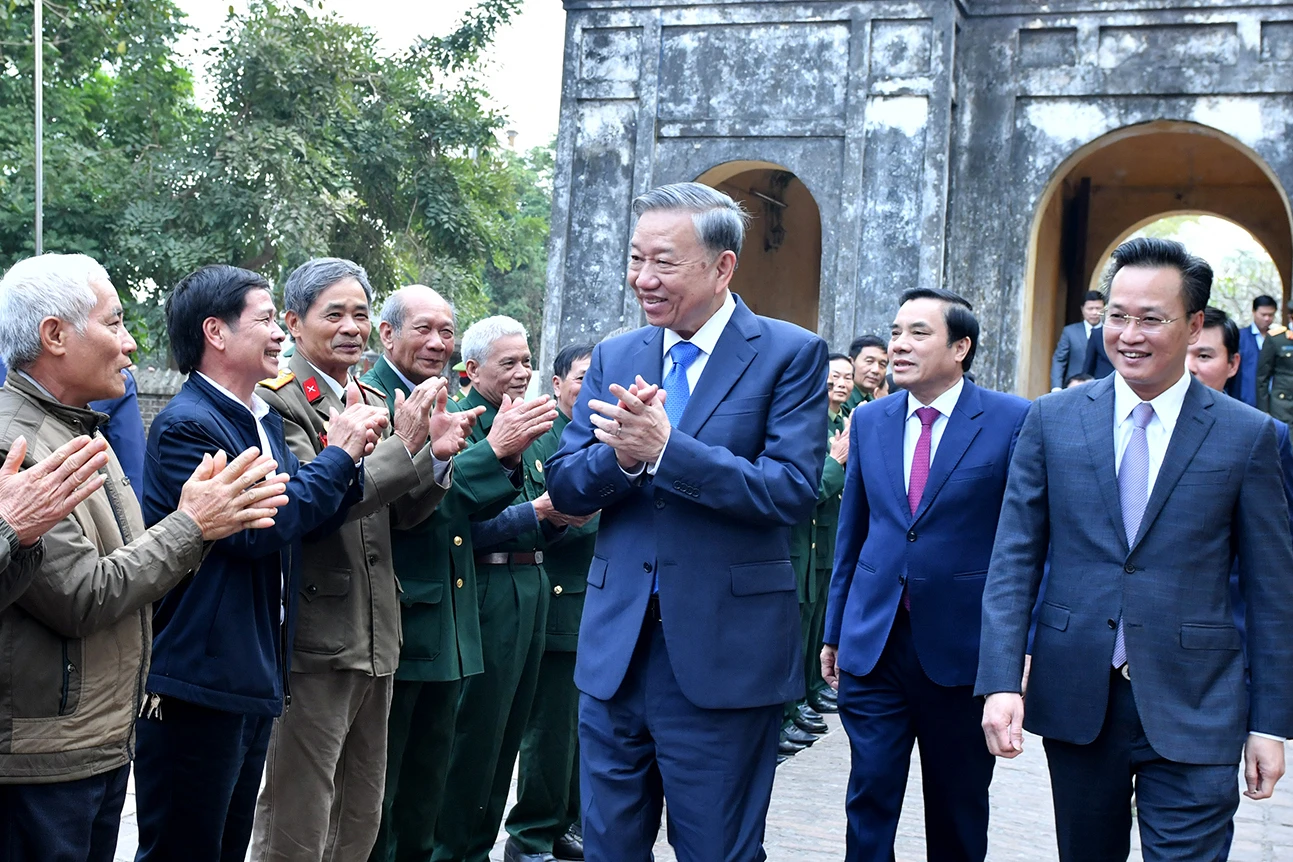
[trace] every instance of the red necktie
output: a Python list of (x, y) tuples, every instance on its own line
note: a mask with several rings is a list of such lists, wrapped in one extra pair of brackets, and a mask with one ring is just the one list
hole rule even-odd
[[(930, 468), (932, 441), (932, 425), (940, 414), (937, 409), (930, 407), (923, 407), (916, 410), (915, 414), (920, 420), (922, 426), (913, 457), (908, 485), (908, 499), (910, 512), (914, 516), (919, 506), (928, 477)], [(910, 612), (910, 602), (909, 593), (904, 586), (902, 602), (904, 608)]]

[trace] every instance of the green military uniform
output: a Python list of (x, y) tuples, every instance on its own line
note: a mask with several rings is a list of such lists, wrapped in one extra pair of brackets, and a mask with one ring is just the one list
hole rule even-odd
[[(827, 685), (821, 676), (820, 655), (823, 645), (825, 613), (834, 563), (835, 547), (845, 474), (845, 467), (828, 455), (826, 459), (815, 516), (814, 563), (816, 570), (816, 594), (812, 599), (814, 605), (813, 618), (810, 624), (811, 639), (807, 643), (805, 671), (808, 691), (823, 689)], [(840, 413), (828, 417), (828, 441), (838, 432), (844, 434), (846, 415), (842, 408)]]
[[(791, 532), (791, 562), (796, 574), (797, 590), (801, 614), (801, 635), (805, 658), (806, 680), (805, 697), (813, 686), (813, 679), (820, 679), (820, 667), (813, 650), (821, 636), (824, 625), (825, 599), (829, 584), (829, 565), (824, 576), (819, 567), (819, 539), (823, 531), (821, 520), (824, 514), (833, 525), (838, 519), (839, 503), (844, 481), (844, 468), (828, 453), (819, 485), (818, 505), (812, 518), (797, 525)], [(843, 412), (828, 420), (828, 440), (832, 439), (837, 430), (843, 430)], [(785, 714), (788, 721), (795, 711), (796, 702), (786, 704)], [(829, 511), (833, 500), (833, 512)]]
[[(433, 862), (486, 862), (496, 838), (506, 805), (514, 766), (537, 685), (544, 644), (550, 584), (540, 558), (545, 541), (543, 528), (538, 526), (498, 544), (477, 548), (478, 594), (485, 673), (463, 683), (448, 779), (452, 792), (445, 795), (436, 828)], [(542, 453), (532, 444), (521, 457), (522, 490), (515, 503), (535, 500), (546, 491)], [(472, 434), (472, 441), (485, 440), (498, 410), (474, 389), (459, 402), (464, 409), (486, 406)], [(486, 555), (506, 554), (508, 562), (482, 562)], [(530, 559), (512, 560), (513, 555), (524, 555)]]
[(858, 405), (874, 400), (874, 395), (859, 388), (855, 385), (842, 408), (841, 415), (846, 418)]
[[(446, 785), (462, 680), (484, 671), (470, 516), (493, 517), (516, 498), (517, 488), (489, 445), (476, 442), (484, 438), (476, 435), (471, 446), (454, 458), (453, 485), (431, 517), (411, 529), (391, 531), (394, 569), (401, 587), (402, 645), (390, 712), (385, 787), (378, 838), (370, 858), (375, 862), (429, 858), (436, 820)], [(362, 380), (388, 395), (388, 406), (393, 416), (395, 392), (411, 390), (384, 356)], [(450, 403), (450, 411), (463, 409)]]
[(1257, 408), (1286, 423), (1293, 421), (1293, 340), (1288, 329), (1277, 324), (1270, 327), (1259, 355), (1256, 377), (1257, 395)]
[[(598, 517), (581, 527), (571, 527), (550, 546), (543, 563), (551, 584), (545, 649), (540, 667), (537, 691), (521, 746), (516, 803), (508, 815), (507, 830), (526, 854), (551, 853), (554, 843), (579, 819), (578, 761), (578, 693), (573, 680), (579, 627), (584, 603), (587, 576), (595, 549)], [(546, 462), (559, 448), (561, 435), (570, 420), (559, 413), (552, 430), (532, 446), (535, 454)]]

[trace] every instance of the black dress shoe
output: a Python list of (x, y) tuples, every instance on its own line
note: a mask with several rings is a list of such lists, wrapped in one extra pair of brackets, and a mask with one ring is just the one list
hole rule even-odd
[(777, 758), (777, 765), (780, 765), (789, 759), (790, 755), (778, 753)]
[(838, 691), (828, 685), (817, 690), (823, 698), (832, 702), (836, 701), (838, 697)]
[(803, 730), (792, 723), (781, 731), (784, 737), (792, 742), (806, 746), (810, 746), (817, 741), (817, 736), (810, 732)]
[(822, 720), (822, 715), (815, 710), (806, 701), (799, 704), (798, 708), (798, 712), (805, 717), (816, 722)]
[(581, 830), (577, 824), (571, 826), (564, 835), (555, 840), (553, 848), (553, 856), (559, 860), (574, 860), (574, 862), (582, 862), (584, 855)]
[(504, 853), (504, 862), (556, 862), (553, 854), (544, 852), (538, 853), (527, 853), (516, 843), (515, 839), (509, 838), (505, 844)]
[(815, 691), (809, 695), (808, 702), (817, 713), (825, 714), (829, 713), (833, 714), (838, 712), (838, 706), (834, 701), (828, 700), (821, 696), (820, 693)]
[(801, 714), (796, 714), (793, 719), (794, 725), (799, 729), (811, 734), (818, 735), (824, 734), (829, 730), (824, 721), (819, 720), (815, 721), (809, 719)]
[(805, 749), (808, 746), (793, 742), (788, 739), (783, 731), (779, 740), (778, 753), (782, 755), (792, 756)]

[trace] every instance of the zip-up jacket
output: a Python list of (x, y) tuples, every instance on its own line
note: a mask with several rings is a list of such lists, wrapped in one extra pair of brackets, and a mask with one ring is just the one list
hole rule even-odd
[[(146, 532), (138, 503), (115, 455), (110, 449), (104, 485), (43, 536), (44, 554), (34, 577), (12, 604), (0, 611), (0, 783), (54, 783), (83, 779), (118, 768), (132, 759), (134, 721), (142, 702), (151, 641), (151, 604), (200, 565), (203, 546), (200, 530), (188, 516), (171, 510)], [(19, 435), (28, 440), (27, 468), (80, 434), (94, 434), (104, 415), (60, 404), (19, 373), (13, 373), (0, 392), (0, 459)]]
[[(338, 446), (325, 447), (311, 463), (301, 465), (285, 443), (281, 418), (271, 410), (261, 421), (280, 472), (289, 474), (288, 504), (278, 510), (273, 528), (246, 530), (214, 543), (200, 568), (157, 603), (154, 614), (153, 662), (147, 681), (147, 692), (237, 714), (277, 716), (290, 696), (287, 683), (294, 618), (303, 537), (327, 534), (344, 522), (348, 508), (362, 497), (361, 474), (348, 454)], [(194, 373), (155, 420), (149, 434), (145, 465), (144, 517), (149, 524), (175, 510), (182, 487), (204, 456), (223, 449), (231, 458), (260, 442), (252, 412)]]

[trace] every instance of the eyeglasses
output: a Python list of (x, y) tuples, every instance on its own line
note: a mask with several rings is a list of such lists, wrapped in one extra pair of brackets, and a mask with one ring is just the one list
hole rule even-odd
[(1134, 321), (1143, 333), (1152, 334), (1162, 331), (1166, 326), (1181, 318), (1164, 319), (1153, 315), (1137, 316), (1115, 311), (1106, 311), (1102, 316), (1104, 326), (1112, 331), (1120, 331), (1125, 329)]

